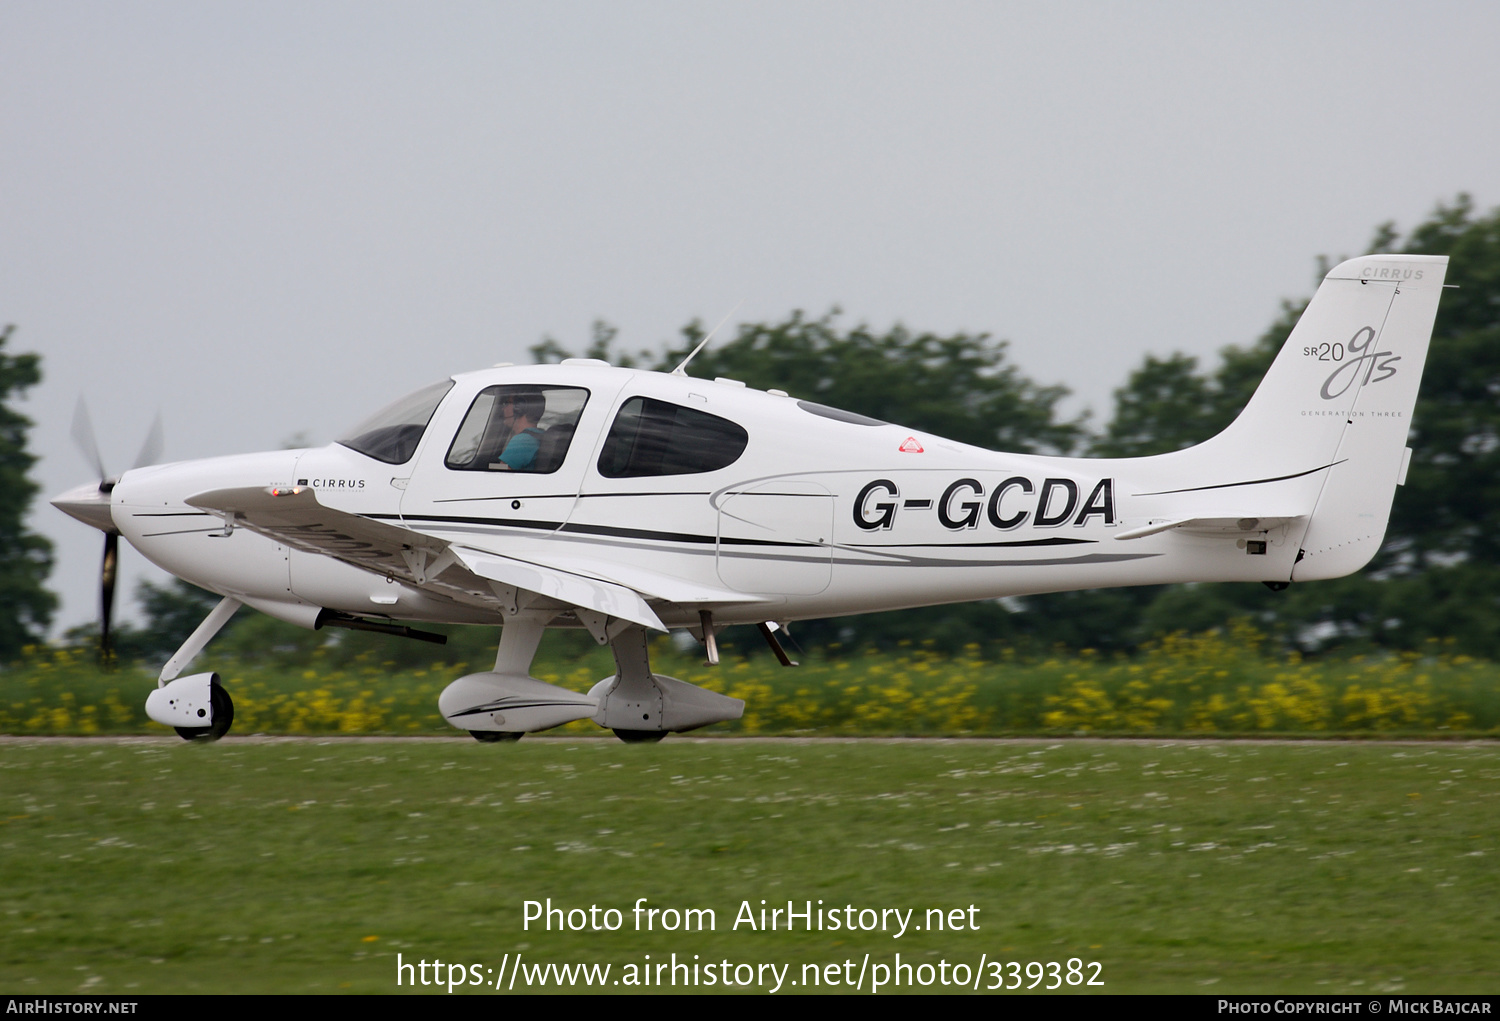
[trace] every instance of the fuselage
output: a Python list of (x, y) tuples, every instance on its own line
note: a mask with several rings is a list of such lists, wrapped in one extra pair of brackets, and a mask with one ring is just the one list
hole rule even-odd
[[(127, 473), (112, 490), (110, 510), (117, 529), (148, 558), (175, 576), (297, 621), (319, 608), (404, 620), (500, 623), (500, 613), (457, 603), (381, 572), (380, 562), (361, 563), (354, 547), (341, 559), (289, 548), (185, 504), (195, 493), (232, 486), (307, 486), (328, 507), (401, 525), (467, 547), (606, 577), (618, 565), (756, 596), (758, 601), (718, 612), (722, 623), (801, 619), (1058, 590), (1199, 580), (1271, 580), (1288, 578), (1298, 547), (1283, 525), (1254, 533), (1259, 549), (1219, 534), (1170, 533), (1117, 542), (1116, 536), (1165, 517), (1235, 516), (1240, 505), (1205, 479), (1187, 495), (1172, 457), (1123, 460), (1080, 459), (994, 452), (733, 383), (574, 363), (500, 368), (454, 376), (418, 433), (408, 423), (400, 444), (336, 444), (157, 466)], [(529, 433), (551, 460), (515, 471), (499, 459), (509, 438), (489, 426), (491, 405), (534, 390), (553, 407)], [(1300, 506), (1319, 478), (1275, 480), (1274, 502)], [(661, 619), (673, 626), (693, 623), (690, 613), (666, 606)]]

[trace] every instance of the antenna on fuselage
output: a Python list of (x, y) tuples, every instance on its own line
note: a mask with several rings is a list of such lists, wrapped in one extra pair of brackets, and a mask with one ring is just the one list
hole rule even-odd
[(707, 344), (712, 337), (737, 310), (743, 303), (743, 298), (720, 321), (713, 329), (706, 334), (695, 348), (672, 370), (671, 374), (686, 376), (686, 367), (691, 361)]

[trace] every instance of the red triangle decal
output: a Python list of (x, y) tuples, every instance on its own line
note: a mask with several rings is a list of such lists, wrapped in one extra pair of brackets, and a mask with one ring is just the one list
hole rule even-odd
[(899, 452), (912, 453), (923, 453), (924, 449), (914, 436), (906, 439), (899, 447)]

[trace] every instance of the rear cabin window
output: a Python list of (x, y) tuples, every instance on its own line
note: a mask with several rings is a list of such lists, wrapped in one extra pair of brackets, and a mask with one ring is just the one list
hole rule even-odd
[(459, 471), (506, 471), (549, 474), (561, 467), (589, 394), (584, 388), (523, 385), (496, 385), (485, 389), (475, 398), (444, 459), (447, 468)]
[(598, 473), (607, 478), (620, 478), (675, 475), (708, 472), (727, 467), (740, 457), (748, 442), (748, 433), (736, 423), (714, 415), (650, 398), (633, 397), (622, 406), (610, 430), (598, 462)]

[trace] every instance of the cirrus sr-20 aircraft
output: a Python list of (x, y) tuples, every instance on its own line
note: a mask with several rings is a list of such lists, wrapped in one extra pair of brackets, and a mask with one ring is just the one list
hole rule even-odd
[[(107, 567), (119, 535), (164, 570), (224, 597), (164, 668), (146, 703), (149, 716), (190, 739), (223, 736), (234, 708), (216, 673), (180, 674), (241, 604), (304, 627), (356, 627), (425, 637), (409, 623), (438, 622), (501, 626), (495, 668), (455, 679), (438, 699), (443, 717), (482, 741), (501, 741), (585, 718), (637, 742), (740, 717), (745, 703), (650, 670), (649, 633), (689, 627), (716, 661), (715, 633), (730, 625), (757, 625), (785, 663), (775, 631), (793, 620), (1085, 588), (1207, 581), (1286, 584), (1339, 577), (1361, 569), (1379, 548), (1411, 452), (1405, 445), (1448, 260), (1442, 256), (1367, 255), (1331, 269), (1244, 411), (1224, 432), (1195, 447), (1138, 459), (1083, 459), (995, 452), (727, 380), (618, 368), (590, 358), (460, 373), (391, 404), (332, 445), (143, 467), (60, 495), (54, 505), (107, 534)], [(528, 671), (547, 627), (581, 628), (612, 650), (618, 670), (583, 693), (542, 682)]]

